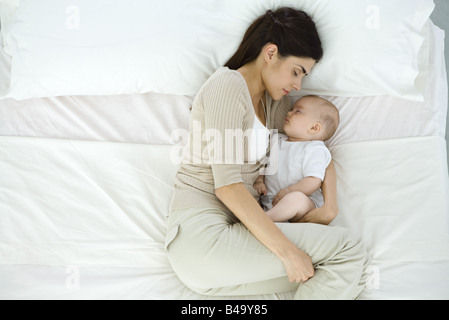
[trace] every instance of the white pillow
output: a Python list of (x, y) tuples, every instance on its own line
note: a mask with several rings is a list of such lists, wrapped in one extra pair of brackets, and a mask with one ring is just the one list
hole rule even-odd
[[(8, 32), (15, 12), (19, 5), (19, 0), (0, 0), (0, 37), (3, 39)], [(8, 49), (5, 44), (3, 44), (5, 51), (9, 50)], [(1, 39), (0, 44), (4, 43)]]
[(208, 77), (234, 53), (246, 29), (253, 20), (267, 10), (282, 6), (294, 6), (307, 12), (314, 18), (323, 41), (325, 56), (304, 84), (304, 92), (341, 96), (396, 95), (412, 99), (420, 99), (421, 95), (414, 85), (418, 70), (417, 57), (423, 38), (420, 31), (434, 7), (432, 0), (377, 0), (375, 6), (371, 0), (225, 0), (167, 0), (161, 1), (129, 0), (22, 0), (4, 38), (12, 59), (10, 92), (6, 96), (18, 99), (66, 95), (104, 95), (151, 92), (185, 95), (194, 95)]
[(427, 72), (427, 61), (420, 61), (420, 49), (423, 43), (425, 33), (423, 29), (434, 7), (433, 0), (339, 0), (329, 1), (325, 11), (316, 11), (316, 23), (323, 44), (324, 56), (314, 69), (311, 76), (305, 78), (301, 94), (314, 94), (352, 97), (363, 96), (390, 95), (413, 100), (422, 101), (425, 88), (425, 84), (415, 82), (420, 70)]

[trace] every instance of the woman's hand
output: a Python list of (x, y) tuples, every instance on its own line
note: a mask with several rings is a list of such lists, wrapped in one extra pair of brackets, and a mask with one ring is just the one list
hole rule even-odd
[(290, 241), (266, 214), (251, 194), (242, 183), (238, 183), (222, 187), (215, 190), (217, 196), (235, 215), (249, 230), (256, 238), (276, 255), (280, 258), (284, 265), (287, 274), (290, 281), (295, 282), (305, 281), (314, 275), (314, 270), (311, 259), (306, 253), (296, 247), (294, 243)]
[(303, 251), (295, 247), (293, 247), (289, 253), (285, 257), (281, 259), (284, 265), (288, 278), (290, 282), (297, 282), (297, 283), (306, 281), (314, 275), (314, 269), (311, 258)]
[(338, 213), (338, 208), (332, 207), (328, 205), (325, 203), (322, 207), (316, 208), (311, 211), (307, 213), (298, 220), (293, 222), (306, 223), (316, 223), (320, 224), (327, 225), (334, 220)]

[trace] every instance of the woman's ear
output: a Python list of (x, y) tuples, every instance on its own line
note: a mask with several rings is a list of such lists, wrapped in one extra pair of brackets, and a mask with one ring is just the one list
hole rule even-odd
[(264, 53), (264, 57), (266, 62), (269, 63), (274, 61), (274, 58), (277, 58), (278, 50), (278, 49), (277, 45), (273, 44), (267, 44), (263, 51)]

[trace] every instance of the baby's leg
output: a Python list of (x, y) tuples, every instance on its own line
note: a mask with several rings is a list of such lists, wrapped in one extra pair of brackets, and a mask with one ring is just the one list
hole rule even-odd
[(272, 209), (267, 211), (267, 215), (275, 222), (281, 222), (289, 220), (296, 221), (302, 217), (305, 214), (315, 208), (315, 206), (308, 196), (301, 192), (295, 192), (297, 191), (286, 194)]

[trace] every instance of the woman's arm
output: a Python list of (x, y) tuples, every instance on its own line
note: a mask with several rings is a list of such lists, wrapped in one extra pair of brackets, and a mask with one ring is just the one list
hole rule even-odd
[(266, 214), (251, 194), (242, 183), (236, 183), (215, 189), (215, 194), (240, 220), (258, 240), (280, 258), (283, 263), (290, 281), (293, 282), (305, 281), (314, 275), (314, 270), (311, 259), (306, 253), (296, 247), (281, 231)]
[(332, 161), (331, 161), (325, 173), (325, 177), (321, 187), (323, 195), (324, 201), (324, 205), (321, 207), (313, 210), (306, 214), (299, 220), (296, 222), (307, 222), (323, 224), (327, 225), (334, 220), (338, 213), (337, 192), (337, 179), (335, 167)]

